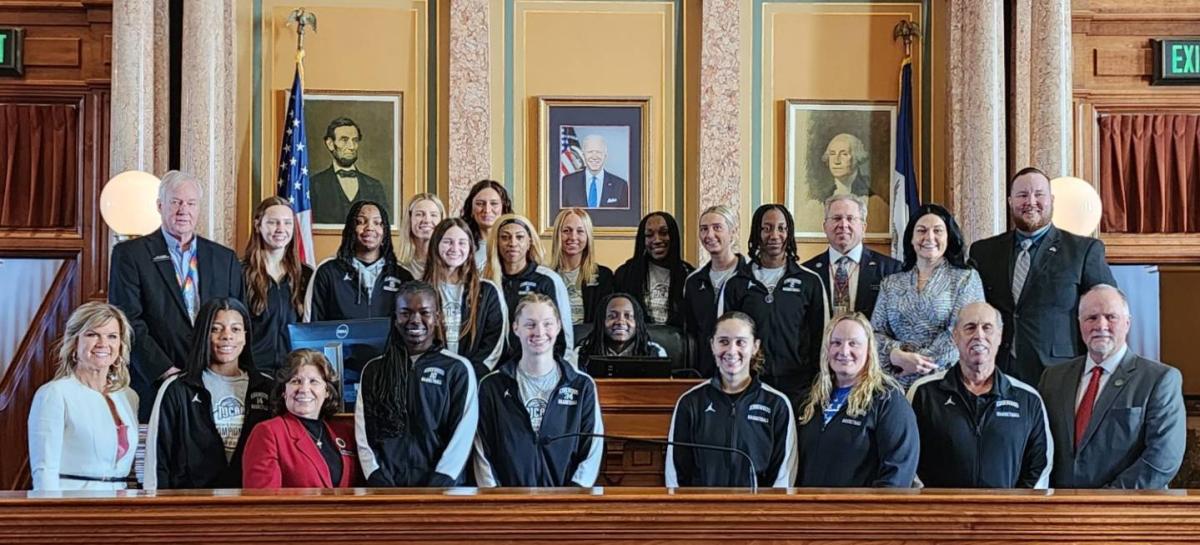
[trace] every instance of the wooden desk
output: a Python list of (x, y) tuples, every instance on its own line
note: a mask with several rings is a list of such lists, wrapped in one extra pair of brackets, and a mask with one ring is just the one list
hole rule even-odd
[(257, 491), (128, 492), (39, 498), (16, 492), (0, 493), (0, 543), (225, 543), (229, 542), (356, 543), (407, 541), (429, 543), (745, 543), (749, 542), (794, 543), (839, 541), (880, 542), (1028, 543), (1033, 541), (1122, 542), (1200, 541), (1200, 493), (1189, 492), (888, 490), (767, 490), (754, 495), (744, 491), (707, 489), (669, 491), (659, 488), (611, 488), (607, 489), (506, 489), (291, 491), (279, 496)]

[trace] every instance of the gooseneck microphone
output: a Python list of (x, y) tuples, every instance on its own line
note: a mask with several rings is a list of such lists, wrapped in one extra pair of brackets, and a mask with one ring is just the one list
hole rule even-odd
[(579, 437), (590, 438), (612, 439), (639, 443), (692, 448), (738, 454), (748, 462), (750, 482), (749, 488), (751, 492), (758, 492), (756, 467), (750, 455), (745, 451), (737, 448), (715, 445), (665, 440), (649, 439), (618, 435), (577, 432), (562, 434), (557, 436), (541, 438), (540, 445), (545, 446), (562, 439)]

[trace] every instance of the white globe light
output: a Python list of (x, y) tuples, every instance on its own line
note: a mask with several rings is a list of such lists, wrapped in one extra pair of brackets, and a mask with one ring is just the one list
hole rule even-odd
[(1060, 177), (1051, 181), (1051, 191), (1055, 198), (1052, 222), (1057, 227), (1080, 236), (1092, 236), (1098, 228), (1102, 217), (1102, 204), (1100, 196), (1092, 184), (1082, 179), (1073, 177)]
[(110, 179), (104, 187), (100, 196), (100, 211), (105, 222), (113, 232), (123, 236), (141, 236), (152, 232), (161, 225), (161, 218), (158, 212), (156, 203), (160, 180), (152, 174), (141, 171), (125, 171)]

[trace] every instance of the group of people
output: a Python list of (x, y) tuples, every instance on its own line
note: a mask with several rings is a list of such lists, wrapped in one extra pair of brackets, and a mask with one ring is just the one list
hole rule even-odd
[[(86, 302), (69, 319), (55, 379), (38, 390), (29, 419), (30, 460), (35, 489), (124, 488), (129, 482), (138, 421), (149, 422), (144, 488), (399, 486), (592, 486), (600, 470), (604, 431), (595, 383), (586, 371), (590, 356), (667, 356), (648, 334), (650, 326), (675, 328), (699, 346), (689, 364), (708, 379), (681, 395), (671, 420), (664, 476), (669, 486), (714, 486), (1165, 487), (1182, 463), (1185, 421), (1179, 371), (1133, 354), (1125, 343), (1131, 319), (1128, 302), (1111, 277), (1100, 241), (1059, 230), (1050, 223), (1053, 202), (1046, 174), (1028, 167), (1011, 180), (1009, 204), (1016, 229), (966, 247), (954, 216), (937, 204), (922, 205), (905, 229), (902, 262), (863, 246), (868, 207), (859, 197), (835, 193), (824, 202), (828, 250), (801, 264), (789, 208), (767, 203), (754, 212), (745, 255), (739, 252), (738, 216), (729, 206), (711, 206), (699, 216), (699, 240), (709, 259), (699, 270), (682, 259), (679, 224), (666, 212), (652, 212), (640, 222), (633, 256), (614, 272), (597, 262), (588, 212), (570, 207), (558, 214), (548, 258), (533, 223), (514, 212), (504, 185), (487, 179), (472, 186), (459, 217), (448, 217), (438, 196), (424, 193), (409, 200), (395, 246), (386, 206), (366, 199), (350, 205), (337, 254), (310, 270), (297, 258), (291, 203), (273, 196), (255, 208), (252, 237), (243, 256), (195, 234), (201, 195), (199, 180), (182, 172), (167, 173), (160, 188), (161, 230), (113, 247), (109, 303)], [(389, 316), (393, 324), (385, 352), (363, 368), (352, 431), (329, 420), (341, 400), (339, 378), (319, 351), (289, 351), (288, 323)]]

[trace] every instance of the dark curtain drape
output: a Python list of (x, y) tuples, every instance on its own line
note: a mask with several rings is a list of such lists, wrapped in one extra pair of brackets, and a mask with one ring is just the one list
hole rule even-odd
[(1102, 116), (1099, 121), (1100, 135), (1100, 189), (1103, 206), (1102, 231), (1109, 233), (1200, 233), (1200, 115), (1170, 114), (1122, 114)]
[(74, 226), (76, 219), (77, 196), (79, 187), (79, 122), (78, 107), (67, 104), (0, 104), (0, 227), (35, 228), (64, 228)]

